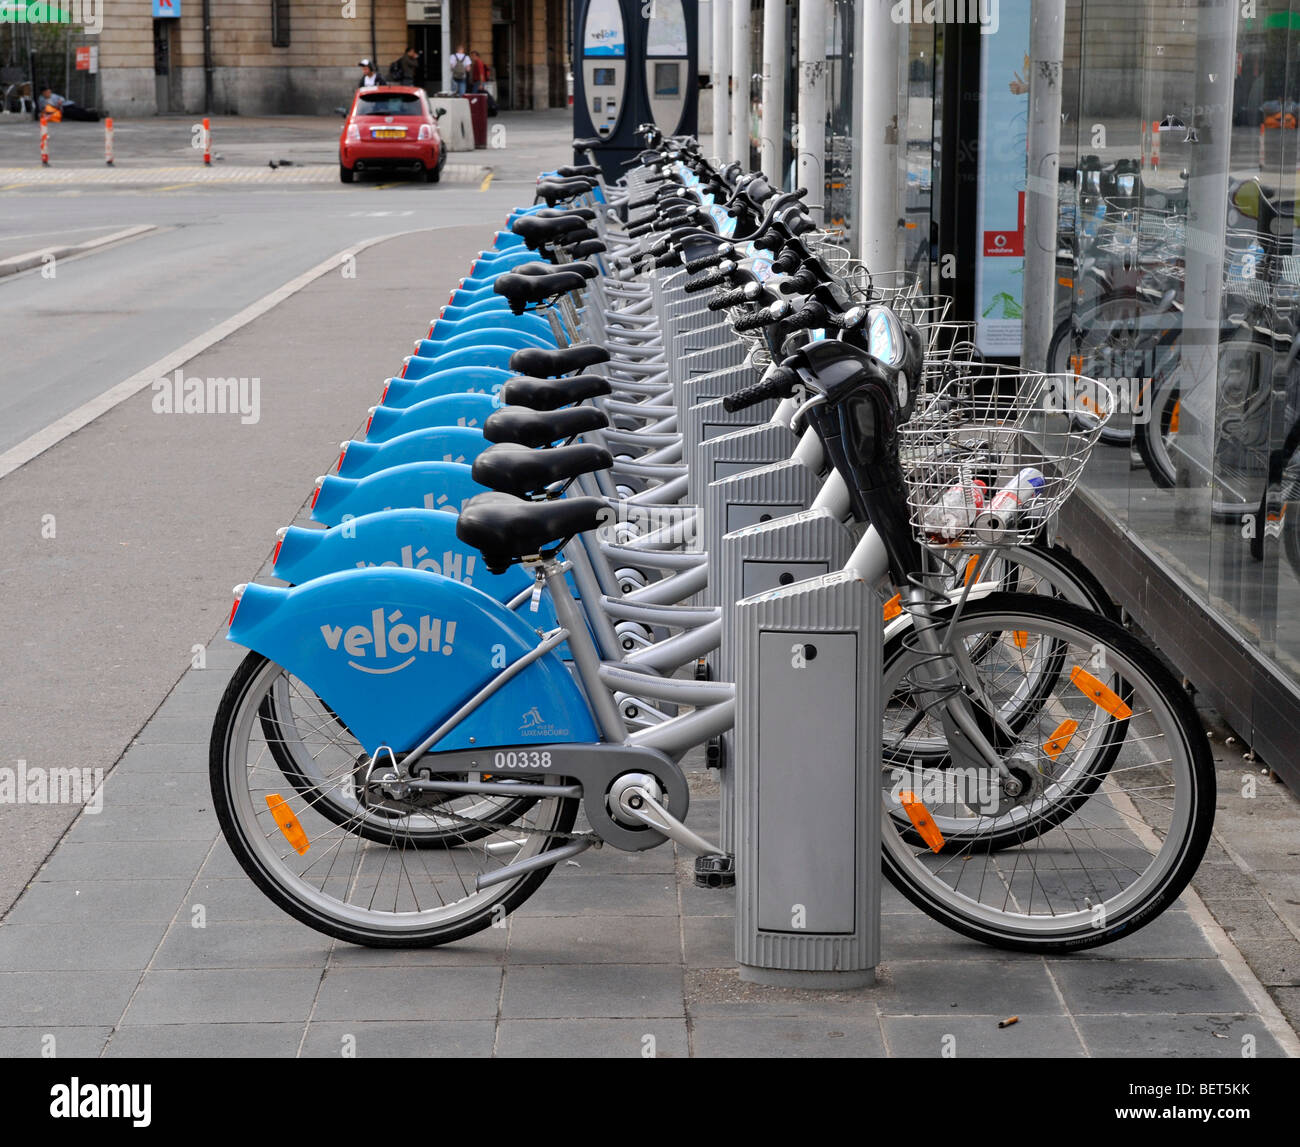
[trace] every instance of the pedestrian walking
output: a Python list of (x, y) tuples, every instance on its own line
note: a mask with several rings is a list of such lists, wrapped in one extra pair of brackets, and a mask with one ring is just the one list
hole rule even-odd
[(457, 94), (463, 95), (467, 93), (472, 63), (471, 58), (467, 55), (463, 44), (458, 44), (455, 52), (450, 58), (450, 68), (453, 91)]

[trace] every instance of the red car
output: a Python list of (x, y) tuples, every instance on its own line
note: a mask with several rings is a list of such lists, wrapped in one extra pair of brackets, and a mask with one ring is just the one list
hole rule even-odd
[(436, 122), (443, 109), (431, 110), (426, 93), (418, 87), (385, 85), (358, 90), (344, 123), (339, 145), (340, 179), (346, 183), (352, 182), (356, 173), (375, 170), (407, 170), (430, 182), (439, 182), (446, 157)]

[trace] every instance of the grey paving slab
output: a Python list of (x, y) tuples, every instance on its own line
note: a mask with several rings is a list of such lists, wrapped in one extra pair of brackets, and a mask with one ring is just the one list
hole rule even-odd
[(143, 774), (168, 773), (200, 775), (205, 781), (208, 774), (207, 752), (195, 751), (194, 747), (187, 747), (182, 751), (175, 746), (152, 744), (142, 744), (129, 747), (114, 767), (109, 779), (116, 777), (120, 781), (129, 777), (133, 778)]
[(94, 1058), (99, 1056), (113, 1030), (110, 1026), (36, 1027), (6, 1027), (0, 1027), (0, 1058), (45, 1058), (52, 1053), (55, 1058)]
[(1203, 902), (1218, 922), (1234, 941), (1242, 937), (1265, 938), (1292, 938), (1293, 934), (1268, 899), (1261, 896), (1243, 896), (1231, 899), (1207, 899)]
[(1193, 879), (1193, 886), (1204, 899), (1228, 899), (1255, 894), (1249, 879), (1234, 863), (1207, 863), (1200, 864)]
[(598, 963), (681, 963), (681, 938), (678, 918), (674, 916), (635, 917), (631, 916), (551, 917), (520, 916), (511, 921), (509, 963), (512, 967), (541, 964)]
[(677, 897), (673, 878), (664, 875), (583, 874), (570, 870), (561, 870), (552, 874), (539, 891), (515, 912), (515, 916), (634, 915), (677, 915)]
[(679, 871), (678, 881), (680, 892), (681, 912), (683, 916), (719, 916), (732, 917), (735, 913), (735, 889), (716, 889), (698, 888), (693, 885), (693, 875), (689, 874), (683, 877)]
[(909, 910), (882, 914), (880, 928), (880, 949), (882, 961), (917, 959), (941, 960), (950, 959), (966, 960), (995, 959), (1003, 958), (1005, 954), (993, 948), (962, 936), (942, 926), (915, 908)]
[(496, 1028), (495, 1020), (443, 1020), (418, 1022), (359, 1022), (355, 1023), (313, 1022), (308, 1029), (301, 1053), (304, 1057), (323, 1058), (485, 1058), (491, 1056)]
[(686, 1020), (665, 1018), (626, 1020), (597, 1018), (580, 1020), (534, 1019), (506, 1019), (499, 1024), (495, 1054), (499, 1057), (552, 1058), (590, 1057), (605, 1058), (686, 1058), (688, 1051)]
[(1168, 910), (1159, 917), (1135, 933), (1098, 948), (1085, 950), (1073, 957), (1079, 959), (1118, 960), (1134, 958), (1167, 959), (1216, 959), (1216, 952), (1200, 927), (1186, 911)]
[(503, 972), (496, 966), (454, 967), (382, 967), (363, 967), (331, 968), (323, 981), (312, 1017), (313, 1022), (335, 1020), (354, 1023), (363, 1021), (466, 1020), (496, 1016)]
[(735, 937), (734, 918), (729, 916), (684, 916), (681, 921), (684, 940), (686, 966), (693, 968), (729, 968), (735, 965)]
[(590, 849), (573, 860), (556, 868), (553, 878), (560, 879), (573, 874), (672, 874), (675, 869), (674, 850), (667, 844), (642, 852), (624, 852), (608, 846), (597, 849)]
[(127, 1026), (118, 1029), (103, 1054), (105, 1058), (200, 1058), (227, 1059), (250, 1058), (292, 1058), (297, 1055), (305, 1023), (295, 1022), (171, 1024)]
[(140, 978), (137, 971), (45, 971), (35, 972), (0, 972), (0, 1016), (9, 1027), (36, 1026), (96, 1026), (117, 1023)]
[(1026, 1015), (1006, 1028), (997, 1028), (998, 1019), (991, 1017), (972, 1017), (960, 1015), (903, 1017), (882, 1016), (881, 1024), (890, 1057), (916, 1058), (999, 1058), (1081, 1057), (1087, 1054), (1068, 1016)]
[(183, 746), (206, 746), (211, 735), (212, 713), (205, 718), (201, 713), (195, 712), (184, 716), (159, 716), (152, 718), (136, 737), (134, 743), (140, 745), (153, 744)]
[(1238, 948), (1246, 958), (1257, 977), (1265, 986), (1300, 986), (1300, 941), (1292, 937), (1280, 938), (1258, 938), (1237, 934), (1233, 938)]
[(877, 1020), (802, 1019), (781, 1017), (729, 1018), (701, 1018), (693, 1021), (692, 1042), (695, 1057), (716, 1058), (829, 1058), (881, 1057), (885, 1053), (880, 1024)]
[(123, 1026), (144, 1026), (166, 1024), (191, 1024), (291, 1022), (305, 1018), (321, 981), (320, 969), (247, 969), (233, 970), (203, 969), (199, 970), (151, 970), (146, 973), (122, 1020)]
[(1248, 1036), (1251, 1041), (1250, 1049), (1257, 1058), (1276, 1058), (1284, 1054), (1257, 1015), (1160, 1015), (1078, 1016), (1076, 1022), (1089, 1053), (1098, 1057), (1210, 1058), (1240, 1061), (1243, 1057), (1244, 1041)]
[(1286, 987), (1276, 987), (1269, 990), (1270, 995), (1281, 1011), (1293, 1030), (1300, 1030), (1300, 988)]
[[(185, 900), (184, 912), (185, 918), (192, 918), (194, 907), (202, 906), (209, 925), (223, 921), (238, 921), (261, 920), (283, 922), (287, 916), (248, 877), (227, 879), (197, 879)], [(323, 950), (332, 942), (322, 933), (319, 939)]]
[(153, 967), (159, 969), (232, 968), (244, 969), (301, 967), (323, 969), (329, 957), (329, 942), (319, 933), (286, 917), (285, 923), (209, 920), (204, 927), (194, 927), (189, 917), (183, 917), (173, 924), (153, 961)]
[(878, 982), (873, 994), (882, 1015), (904, 1015), (983, 1014), (1001, 1018), (1015, 1014), (1064, 1014), (1065, 1010), (1042, 961), (1034, 957), (1022, 959), (984, 960), (891, 961), (877, 968)]
[(201, 839), (196, 841), (116, 841), (70, 842), (64, 843), (41, 869), (38, 879), (50, 881), (68, 880), (83, 881), (130, 879), (152, 879), (167, 875), (197, 873), (211, 846), (211, 840)]
[(8, 924), (99, 922), (108, 924), (167, 921), (175, 914), (190, 884), (187, 879), (144, 879), (137, 880), (39, 881), (30, 886), (4, 920)]
[(80, 923), (68, 924), (0, 925), (0, 968), (12, 971), (66, 970), (73, 971), (121, 971), (138, 970), (145, 967), (162, 941), (166, 928), (164, 920), (150, 923)]
[(742, 981), (738, 969), (691, 969), (685, 974), (687, 1011), (693, 1021), (705, 1017), (761, 1017), (873, 1019), (878, 1015), (875, 999), (875, 987), (843, 991), (772, 987)]
[(99, 814), (82, 814), (73, 825), (65, 838), (65, 843), (86, 843), (108, 841), (146, 842), (151, 841), (210, 841), (216, 837), (217, 825), (211, 810), (188, 803), (174, 802), (161, 814), (157, 807), (146, 804), (116, 802), (107, 804)]
[(585, 1018), (679, 1017), (683, 1015), (683, 985), (681, 968), (664, 965), (567, 964), (563, 965), (508, 967), (506, 975), (501, 1014), (503, 1018)]
[(1252, 1010), (1245, 995), (1218, 960), (1169, 960), (1063, 961), (1050, 961), (1052, 973), (1071, 1011), (1076, 1015), (1097, 1014), (1247, 1013)]

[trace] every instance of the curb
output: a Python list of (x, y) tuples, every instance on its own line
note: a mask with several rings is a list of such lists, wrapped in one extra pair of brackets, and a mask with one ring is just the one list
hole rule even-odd
[(32, 252), (0, 260), (0, 278), (39, 266), (49, 258), (61, 259), (91, 252), (101, 247), (139, 236), (157, 229), (157, 225), (144, 224), (131, 227), (75, 245), (43, 248)]

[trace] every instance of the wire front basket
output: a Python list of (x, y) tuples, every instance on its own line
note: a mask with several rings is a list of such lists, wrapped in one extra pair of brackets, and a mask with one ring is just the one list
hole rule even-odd
[(1073, 492), (1101, 430), (1114, 408), (1114, 396), (1104, 383), (1079, 376), (1028, 371), (974, 363), (969, 370), (952, 373), (900, 430), (901, 454), (912, 524), (919, 539), (928, 546), (1028, 545)]

